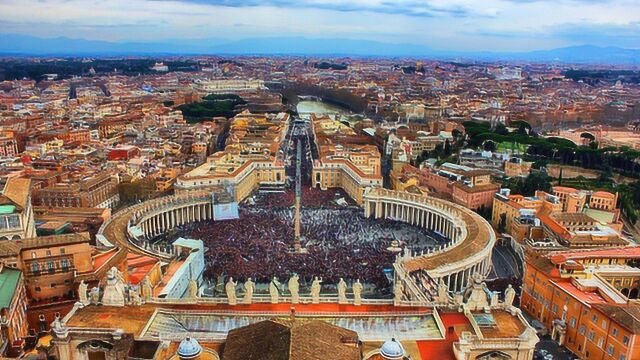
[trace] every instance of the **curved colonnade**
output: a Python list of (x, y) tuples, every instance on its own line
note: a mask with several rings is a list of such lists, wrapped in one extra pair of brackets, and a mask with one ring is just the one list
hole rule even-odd
[(448, 201), (432, 197), (371, 187), (364, 195), (364, 206), (365, 216), (398, 220), (435, 231), (449, 239), (447, 244), (435, 249), (417, 254), (406, 251), (398, 258), (395, 265), (396, 281), (401, 280), (410, 299), (426, 301), (420, 294), (434, 295), (437, 290), (436, 285), (442, 282), (447, 285), (450, 291), (459, 292), (466, 288), (475, 274), (485, 277), (491, 269), (491, 256), (496, 237), (491, 225), (483, 218), (471, 210)]
[(200, 221), (208, 220), (213, 218), (213, 207), (211, 201), (211, 193), (204, 191), (193, 191), (151, 200), (135, 205), (116, 213), (106, 222), (101, 226), (96, 237), (97, 241), (106, 246), (112, 246), (125, 247), (132, 251), (142, 253), (167, 260), (173, 256), (171, 249), (150, 245), (148, 240), (180, 225)]
[[(472, 211), (456, 204), (432, 197), (376, 188), (368, 188), (364, 196), (364, 212), (367, 217), (383, 218), (402, 221), (435, 231), (449, 239), (448, 243), (436, 249), (416, 254), (408, 250), (399, 255), (394, 265), (396, 282), (400, 280), (404, 284), (405, 302), (434, 303), (438, 285), (441, 281), (448, 286), (449, 290), (456, 292), (465, 288), (476, 273), (485, 278), (491, 268), (491, 254), (495, 239), (495, 234), (487, 221)], [(115, 214), (99, 230), (97, 240), (105, 246), (115, 246), (127, 248), (131, 251), (145, 254), (166, 260), (174, 256), (171, 247), (164, 248), (148, 244), (148, 240), (177, 226), (193, 222), (213, 219), (213, 210), (210, 193), (206, 191), (194, 191), (147, 201), (130, 207)]]

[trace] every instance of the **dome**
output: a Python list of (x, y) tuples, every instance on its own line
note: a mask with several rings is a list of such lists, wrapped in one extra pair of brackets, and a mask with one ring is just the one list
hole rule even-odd
[(399, 342), (392, 338), (391, 340), (384, 342), (380, 350), (380, 354), (386, 359), (391, 360), (402, 360), (405, 356), (405, 351), (403, 347)]
[(199, 356), (202, 352), (202, 348), (196, 339), (190, 338), (188, 337), (182, 340), (178, 348), (177, 355), (178, 353), (179, 358), (184, 360), (193, 359)]

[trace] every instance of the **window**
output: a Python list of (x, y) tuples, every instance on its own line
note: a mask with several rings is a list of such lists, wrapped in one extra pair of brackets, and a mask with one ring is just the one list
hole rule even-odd
[(576, 320), (573, 316), (570, 320), (570, 327), (575, 328), (576, 324)]
[(620, 354), (618, 358), (618, 360), (626, 360), (626, 356), (624, 354)]
[(618, 333), (618, 329), (617, 328), (613, 328), (612, 331), (612, 335), (613, 337), (617, 337)]
[(582, 335), (584, 335), (586, 331), (586, 329), (585, 325), (581, 325), (579, 329), (579, 333)]
[(558, 308), (557, 304), (553, 304), (552, 311), (557, 314), (558, 310)]
[(624, 336), (623, 339), (623, 343), (624, 345), (628, 345), (629, 343), (629, 338), (628, 336)]
[(65, 249), (64, 248), (60, 248), (60, 254), (64, 255), (65, 253)]
[(607, 323), (605, 319), (603, 319), (601, 323), (601, 327), (604, 329), (606, 329), (607, 325)]
[(52, 255), (51, 250), (46, 250), (46, 256), (51, 256)]
[(32, 259), (36, 259), (37, 257), (36, 252), (32, 252), (31, 255)]
[(604, 343), (604, 342), (603, 338), (599, 338), (597, 344), (599, 348), (602, 348)]
[(42, 291), (41, 290), (41, 288), (39, 287), (35, 287), (35, 291), (38, 292)]
[(9, 215), (11, 216), (7, 216), (8, 228), (19, 228), (20, 226), (20, 220), (18, 215)]
[(593, 331), (590, 331), (588, 337), (589, 340), (593, 342), (594, 338), (595, 335)]
[(607, 348), (607, 353), (611, 356), (613, 356), (614, 350), (614, 349), (613, 345), (609, 345)]
[(592, 322), (596, 323), (598, 318), (598, 316), (594, 314), (592, 317)]

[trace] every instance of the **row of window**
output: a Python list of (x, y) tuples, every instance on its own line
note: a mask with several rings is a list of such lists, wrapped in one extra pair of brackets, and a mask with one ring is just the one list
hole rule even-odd
[[(589, 341), (596, 344), (599, 348), (604, 350), (604, 343), (605, 339), (603, 337), (599, 337), (596, 342), (594, 330), (589, 330), (587, 337)], [(591, 321), (595, 327), (599, 325), (603, 330), (606, 330), (608, 324), (607, 319), (599, 319), (598, 314), (592, 314)], [(540, 302), (543, 307), (548, 307), (548, 301), (542, 296), (535, 291), (531, 291), (533, 298)], [(609, 344), (606, 350), (609, 356), (614, 357), (615, 348), (614, 345)], [(610, 336), (617, 339), (619, 335), (619, 329), (612, 326)], [(576, 328), (578, 322), (574, 316), (569, 319), (569, 326), (572, 328)], [(587, 328), (583, 323), (577, 331), (583, 336), (587, 333)], [(627, 347), (630, 343), (630, 339), (626, 334), (622, 338), (622, 343)], [(557, 304), (552, 304), (552, 311), (557, 315), (559, 308)], [(619, 360), (626, 360), (625, 354), (621, 354), (616, 358)], [(578, 309), (578, 304), (574, 302), (574, 308)], [(559, 290), (556, 290), (556, 296), (560, 296)], [(579, 351), (583, 347), (579, 344)], [(587, 350), (586, 356), (588, 359), (589, 355)], [(524, 286), (525, 291), (528, 289)], [(584, 313), (586, 316), (586, 309)]]
[[(45, 253), (47, 257), (53, 256), (52, 255), (52, 251), (49, 249), (47, 249)], [(59, 247), (59, 253), (60, 255), (64, 255), (65, 253), (65, 248), (61, 247), (60, 249)], [(37, 254), (36, 252), (32, 252), (31, 255), (32, 259), (36, 259), (37, 258)]]
[(20, 218), (18, 214), (10, 214), (12, 215), (7, 215), (0, 217), (0, 230), (7, 229), (12, 229), (19, 228), (21, 227)]
[[(37, 292), (41, 292), (42, 290), (43, 289), (39, 286), (37, 286), (33, 289)], [(71, 284), (71, 280), (67, 279), (64, 280), (64, 285), (69, 285)], [(58, 284), (54, 283), (51, 283), (50, 286), (52, 288), (56, 288)]]
[[(46, 264), (46, 268), (42, 270), (51, 273), (55, 272), (56, 268), (61, 269), (64, 271), (68, 271), (70, 266), (70, 263), (68, 259), (62, 259), (56, 267), (56, 263), (52, 261), (48, 261)], [(32, 272), (37, 274), (41, 271), (40, 267), (40, 263), (34, 261), (31, 265), (31, 270)]]

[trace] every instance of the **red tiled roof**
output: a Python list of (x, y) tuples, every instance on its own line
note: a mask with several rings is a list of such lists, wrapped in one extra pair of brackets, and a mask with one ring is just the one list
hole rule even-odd
[(129, 270), (128, 275), (129, 282), (134, 285), (136, 285), (140, 283), (145, 277), (154, 267), (157, 264), (153, 263), (151, 264), (147, 264), (143, 266), (136, 267), (132, 270)]
[(581, 290), (574, 285), (570, 281), (560, 282), (550, 281), (555, 285), (584, 304), (592, 305), (595, 304), (604, 304), (608, 302), (601, 296), (595, 292)]
[(547, 215), (538, 215), (539, 219), (552, 231), (563, 238), (563, 239), (567, 240), (571, 238), (571, 233), (567, 230), (555, 220), (551, 217)]
[(93, 266), (94, 272), (99, 269), (104, 264), (117, 253), (117, 248), (116, 250), (115, 248), (108, 251), (98, 254), (93, 257)]
[(420, 356), (424, 359), (454, 360), (455, 356), (453, 352), (453, 346), (454, 342), (458, 341), (459, 337), (456, 331), (449, 332), (448, 329), (451, 327), (455, 328), (462, 325), (465, 326), (471, 326), (466, 316), (462, 313), (456, 313), (441, 313), (440, 317), (445, 328), (445, 338), (442, 340), (417, 341), (417, 345), (420, 352)]

